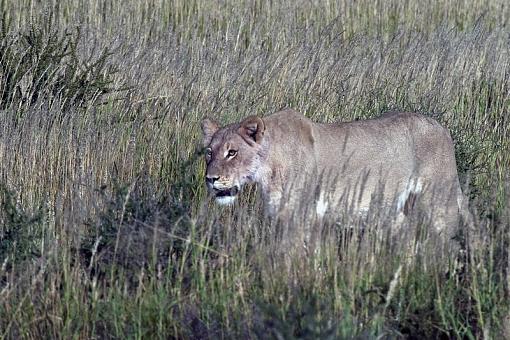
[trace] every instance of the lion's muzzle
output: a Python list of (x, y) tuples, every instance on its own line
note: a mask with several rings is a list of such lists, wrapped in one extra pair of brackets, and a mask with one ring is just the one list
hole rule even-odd
[(206, 176), (206, 184), (208, 188), (210, 193), (216, 200), (220, 204), (232, 204), (234, 201), (240, 190), (240, 187), (228, 180), (222, 180), (218, 177)]

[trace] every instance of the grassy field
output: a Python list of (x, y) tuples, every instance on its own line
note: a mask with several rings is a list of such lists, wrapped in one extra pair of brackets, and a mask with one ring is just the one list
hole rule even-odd
[[(410, 0), (273, 1), (251, 0), (58, 1), (0, 0), (0, 338), (407, 338), (510, 338), (510, 177), (510, 5), (504, 0)], [(295, 259), (291, 270), (283, 270), (278, 228), (262, 214), (255, 187), (247, 191), (238, 205), (228, 209), (220, 209), (206, 200), (199, 120), (208, 115), (226, 124), (251, 114), (265, 115), (284, 107), (292, 107), (316, 121), (329, 122), (374, 117), (387, 110), (409, 110), (431, 115), (449, 128), (455, 141), (459, 172), (476, 221), (476, 230), (460, 235), (465, 252), (462, 258), (441, 254), (431, 242), (410, 261), (400, 243), (374, 236), (384, 229), (374, 219), (362, 235), (338, 223), (327, 226), (320, 255)]]

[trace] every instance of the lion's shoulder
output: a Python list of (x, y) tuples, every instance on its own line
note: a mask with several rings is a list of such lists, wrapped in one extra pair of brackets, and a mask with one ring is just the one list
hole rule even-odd
[(277, 123), (291, 123), (295, 121), (305, 121), (312, 122), (308, 118), (301, 113), (298, 112), (290, 108), (286, 108), (281, 110), (264, 117), (264, 120), (266, 120)]
[(264, 117), (264, 121), (271, 130), (271, 139), (273, 143), (287, 144), (292, 143), (294, 147), (306, 146), (310, 146), (314, 144), (314, 137), (315, 131), (314, 126), (317, 124), (302, 114), (289, 108), (287, 108)]

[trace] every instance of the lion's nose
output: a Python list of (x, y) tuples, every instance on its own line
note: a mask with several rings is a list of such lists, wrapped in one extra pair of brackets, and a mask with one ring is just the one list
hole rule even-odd
[(219, 176), (206, 176), (206, 182), (211, 184), (212, 185), (213, 185), (215, 181), (219, 179)]

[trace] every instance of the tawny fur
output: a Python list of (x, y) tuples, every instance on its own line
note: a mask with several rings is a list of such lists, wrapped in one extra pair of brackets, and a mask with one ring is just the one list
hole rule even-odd
[[(339, 213), (344, 206), (361, 213), (368, 211), (375, 197), (390, 211), (400, 214), (408, 214), (416, 200), (430, 212), (430, 219), (437, 232), (451, 235), (459, 222), (460, 215), (465, 212), (467, 203), (460, 186), (456, 166), (453, 142), (448, 131), (433, 119), (416, 113), (387, 113), (376, 119), (330, 124), (315, 123), (294, 110), (286, 109), (262, 118), (251, 116), (241, 122), (228, 125), (222, 128), (209, 119), (203, 120), (204, 145), (210, 153), (207, 157), (206, 177), (217, 179), (207, 184), (211, 192), (236, 187), (240, 189), (246, 183), (255, 182), (260, 185), (267, 210), (270, 215), (289, 216), (296, 212), (304, 202), (316, 203), (316, 212), (320, 215)], [(233, 202), (235, 195), (226, 199), (218, 196), (219, 201)], [(229, 150), (237, 151), (235, 157), (228, 157)]]

